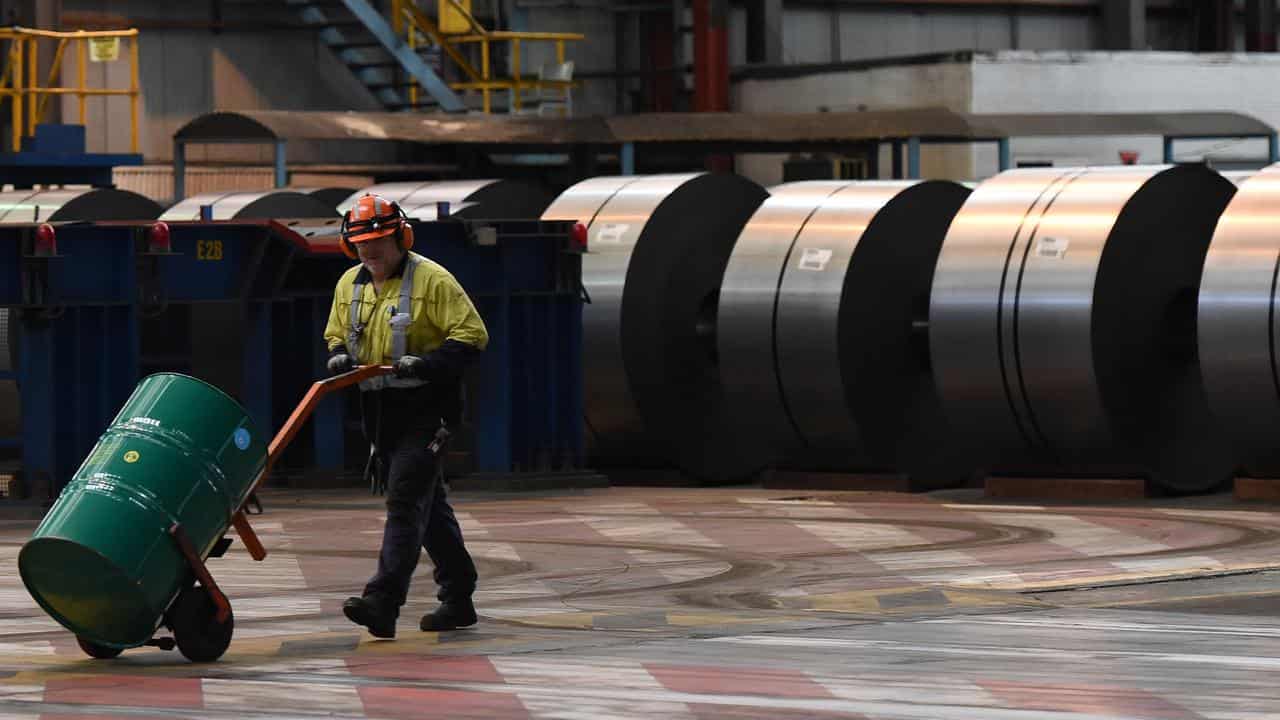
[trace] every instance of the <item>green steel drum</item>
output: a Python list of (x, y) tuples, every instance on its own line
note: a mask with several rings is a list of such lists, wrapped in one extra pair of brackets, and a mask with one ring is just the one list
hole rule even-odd
[(26, 588), (45, 611), (78, 636), (109, 647), (134, 647), (149, 641), (176, 594), (192, 581), (193, 575), (168, 529), (179, 522), (202, 558), (206, 558), (251, 490), (267, 459), (267, 440), (236, 401), (207, 383), (187, 376), (165, 373), (143, 379), (19, 554), (19, 569)]

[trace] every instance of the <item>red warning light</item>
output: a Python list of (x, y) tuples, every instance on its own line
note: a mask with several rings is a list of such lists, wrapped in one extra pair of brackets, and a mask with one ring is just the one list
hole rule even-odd
[(57, 256), (56, 233), (54, 227), (47, 222), (38, 226), (35, 233), (35, 238), (34, 255), (39, 256)]
[(587, 250), (588, 240), (588, 229), (586, 225), (580, 222), (576, 222), (571, 229), (571, 239), (578, 248), (584, 251)]
[(148, 241), (148, 252), (153, 253), (166, 254), (171, 252), (170, 227), (164, 222), (156, 222), (150, 226), (147, 233)]

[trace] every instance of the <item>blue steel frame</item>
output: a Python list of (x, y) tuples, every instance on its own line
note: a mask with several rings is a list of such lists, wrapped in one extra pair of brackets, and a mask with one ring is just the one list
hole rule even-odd
[[(1010, 138), (1002, 138), (963, 140), (912, 137), (904, 139), (890, 140), (892, 170), (891, 174), (893, 179), (921, 179), (920, 156), (922, 144), (952, 144), (986, 142), (994, 142), (997, 147), (998, 171), (1002, 172), (1012, 168), (1012, 158), (1010, 146)], [(1203, 140), (1233, 138), (1265, 138), (1268, 144), (1266, 164), (1280, 163), (1280, 135), (1275, 132), (1263, 135), (1224, 136), (1210, 135), (1176, 135), (1162, 136), (1163, 163), (1171, 164), (1175, 162), (1173, 151), (1175, 140)], [(907, 153), (907, 166), (904, 174), (902, 163), (902, 151), (905, 143)], [(876, 144), (877, 153), (880, 145)]]
[[(149, 318), (200, 306), (231, 313), (240, 334), (218, 339), (228, 356), (211, 360), (238, 367), (239, 387), (226, 387), (268, 432), (280, 426), (312, 380), (323, 376), (327, 353), (321, 339), (337, 277), (352, 264), (329, 241), (311, 242), (276, 221), (171, 223), (171, 252), (149, 254), (145, 234), (151, 223), (70, 223), (57, 225), (57, 256), (34, 256), (35, 226), (0, 226), (0, 307), (10, 308), (21, 329), (18, 379), (22, 401), (22, 463), (27, 476), (59, 491), (143, 375), (162, 370), (190, 372), (212, 359), (186, 356), (146, 357), (142, 345)], [(501, 472), (582, 467), (581, 260), (570, 239), (570, 223), (531, 221), (446, 221), (416, 224), (417, 250), (450, 269), (477, 304), (492, 339), (469, 383), (473, 467), (478, 472)], [(326, 472), (341, 472), (345, 463), (345, 398), (322, 402), (308, 440), (296, 443), (281, 461), (284, 468), (314, 467)]]

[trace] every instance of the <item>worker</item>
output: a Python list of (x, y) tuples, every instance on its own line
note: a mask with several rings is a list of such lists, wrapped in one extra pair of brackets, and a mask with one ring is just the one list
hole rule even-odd
[(359, 263), (339, 279), (324, 336), (329, 350), (328, 370), (336, 376), (362, 365), (391, 365), (395, 372), (360, 382), (363, 432), (371, 444), (371, 461), (386, 493), (386, 520), (377, 569), (360, 596), (347, 599), (343, 614), (378, 638), (392, 638), (423, 547), (433, 561), (440, 605), (420, 620), (423, 631), (444, 631), (472, 625), (478, 620), (472, 600), (477, 580), (475, 565), (466, 549), (459, 524), (445, 496), (440, 469), (442, 446), (461, 415), (461, 379), (465, 368), (488, 344), (487, 330), (469, 297), (446, 268), (412, 251), (413, 229), (399, 206), (377, 195), (366, 194), (346, 213), (340, 231), (340, 248)]

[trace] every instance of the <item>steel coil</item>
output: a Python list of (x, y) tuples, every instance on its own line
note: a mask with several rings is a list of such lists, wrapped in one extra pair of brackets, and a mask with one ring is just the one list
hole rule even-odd
[(1273, 165), (1245, 180), (1219, 220), (1207, 254), (1199, 290), (1197, 331), (1200, 360), (1210, 406), (1233, 440), (1242, 470), (1252, 476), (1280, 477), (1280, 448), (1275, 441), (1280, 434), (1280, 367), (1276, 362), (1277, 270), (1280, 264), (1280, 165)]
[(401, 182), (379, 184), (354, 192), (337, 207), (344, 214), (359, 197), (367, 193), (376, 194), (399, 204), (410, 218), (424, 221), (437, 220), (438, 202), (448, 202), (451, 216), (467, 219), (523, 219), (539, 217), (553, 201), (554, 194), (541, 185), (515, 180), (480, 179), (476, 180), (448, 180)]
[(543, 213), (543, 218), (577, 220), (588, 224), (589, 252), (583, 259), (583, 283), (592, 301), (584, 310), (584, 363), (587, 419), (596, 463), (646, 465), (661, 461), (673, 463), (691, 477), (710, 482), (740, 479), (761, 469), (755, 462), (743, 462), (740, 439), (723, 400), (715, 349), (715, 315), (720, 281), (732, 247), (749, 216), (767, 196), (764, 188), (733, 175), (690, 174), (589, 179), (570, 188)]
[[(743, 228), (726, 267), (718, 300), (716, 338), (722, 383), (729, 403), (738, 410), (736, 427), (741, 439), (741, 452), (749, 456), (752, 464), (764, 465), (775, 464), (785, 452), (805, 445), (790, 413), (779, 377), (778, 349), (776, 341), (779, 287), (798, 233), (812, 215), (831, 195), (849, 186), (846, 181), (815, 181), (784, 184), (770, 188), (770, 194)], [(828, 388), (828, 405), (836, 405), (835, 416), (827, 428), (832, 435), (843, 435), (850, 452), (857, 453), (857, 435), (849, 417), (837, 403), (830, 403), (830, 390), (838, 380), (839, 370), (827, 362), (811, 381)], [(820, 307), (809, 323), (834, 326), (835, 307)]]
[(970, 191), (950, 182), (815, 182), (779, 185), (751, 219), (735, 247), (721, 289), (718, 334), (722, 376), (727, 392), (744, 413), (738, 423), (749, 438), (744, 452), (768, 454), (790, 467), (814, 470), (879, 470), (908, 473), (918, 484), (935, 487), (960, 481), (929, 370), (922, 328), (933, 265), (947, 225)]
[(335, 209), (341, 204), (354, 192), (356, 188), (342, 187), (292, 187), (288, 190), (313, 197), (328, 207)]
[(0, 224), (10, 224), (86, 220), (124, 220), (153, 219), (160, 213), (161, 207), (147, 197), (129, 191), (106, 188), (96, 189), (20, 190), (0, 192)]
[(1023, 473), (1144, 474), (1166, 488), (1179, 491), (1205, 490), (1230, 476), (1230, 451), (1209, 413), (1195, 351), (1196, 289), (1213, 227), (1236, 187), (1218, 174), (1200, 166), (1015, 170), (993, 177), (976, 189), (952, 222), (937, 262), (930, 303), (929, 336), (932, 362), (945, 407), (955, 431), (982, 454), (974, 461), (987, 471)]
[(239, 192), (199, 194), (185, 199), (167, 210), (159, 217), (162, 221), (201, 221), (201, 206), (211, 206), (212, 220), (222, 221), (241, 219), (314, 218), (332, 217), (338, 214), (336, 209), (315, 196), (296, 191), (245, 191)]

